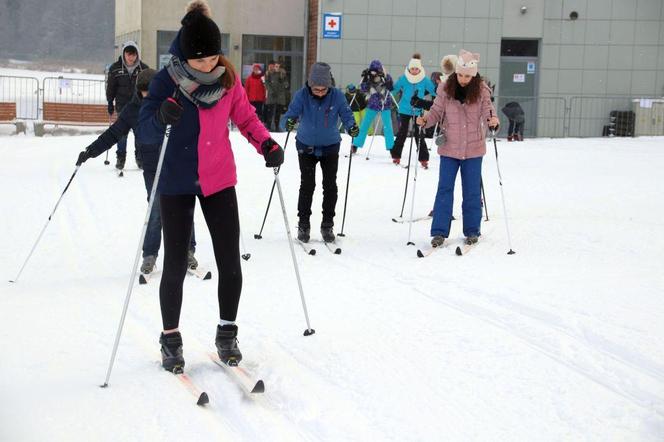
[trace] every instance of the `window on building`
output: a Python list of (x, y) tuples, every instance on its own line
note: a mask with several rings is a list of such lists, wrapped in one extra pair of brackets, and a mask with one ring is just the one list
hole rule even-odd
[(276, 36), (256, 35), (243, 35), (242, 46), (242, 79), (244, 80), (251, 72), (251, 68), (254, 63), (260, 63), (265, 70), (269, 62), (274, 61), (278, 62), (285, 69), (288, 76), (291, 87), (291, 93), (303, 85), (303, 71), (304, 41), (303, 37)]
[(501, 56), (509, 56), (532, 57), (538, 57), (538, 40), (519, 40), (503, 39), (501, 42)]

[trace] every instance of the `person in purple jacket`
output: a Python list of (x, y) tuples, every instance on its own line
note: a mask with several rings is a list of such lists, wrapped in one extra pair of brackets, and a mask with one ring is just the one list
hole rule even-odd
[(361, 123), (359, 136), (354, 139), (354, 145), (358, 148), (363, 147), (368, 132), (377, 114), (379, 114), (383, 123), (383, 131), (386, 149), (391, 150), (394, 144), (394, 137), (392, 125), (391, 112), (394, 103), (390, 92), (394, 87), (392, 77), (384, 71), (382, 63), (378, 60), (373, 60), (368, 68), (361, 73), (363, 78), (360, 87), (361, 91), (369, 96), (366, 112), (365, 116)]
[(452, 216), (454, 188), (457, 172), (461, 170), (462, 194), (463, 232), (466, 237), (466, 244), (475, 244), (478, 240), (482, 215), (481, 196), (481, 171), (482, 159), (486, 152), (485, 132), (487, 127), (496, 130), (500, 124), (491, 100), (491, 92), (478, 72), (479, 54), (469, 52), (461, 49), (454, 73), (448, 78), (437, 95), (428, 114), (417, 119), (417, 123), (428, 128), (438, 123), (446, 135), (446, 141), (437, 148), (440, 158), (439, 181), (435, 200), (431, 230), (431, 246), (440, 247), (449, 236)]
[(171, 60), (153, 79), (140, 111), (138, 135), (141, 142), (153, 144), (162, 142), (167, 124), (171, 127), (158, 186), (165, 251), (163, 273), (159, 290), (163, 329), (160, 339), (163, 368), (170, 371), (181, 372), (185, 363), (182, 351), (182, 338), (178, 328), (182, 301), (183, 283), (187, 268), (187, 251), (194, 215), (195, 203), (198, 199), (210, 233), (219, 275), (218, 289), (219, 315), (215, 343), (220, 360), (229, 365), (237, 365), (242, 358), (237, 342), (238, 327), (235, 323), (242, 285), (239, 245), (239, 220), (235, 186), (237, 182), (236, 167), (229, 137), (228, 121), (232, 121), (244, 136), (265, 159), (267, 167), (274, 168), (283, 164), (283, 149), (274, 141), (258, 118), (232, 65), (221, 53), (221, 34), (205, 1), (197, 0), (189, 3), (181, 27), (170, 48)]

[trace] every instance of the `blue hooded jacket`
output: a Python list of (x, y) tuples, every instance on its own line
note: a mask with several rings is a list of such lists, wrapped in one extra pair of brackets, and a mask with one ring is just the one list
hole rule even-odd
[(327, 95), (322, 98), (316, 98), (311, 92), (308, 86), (304, 86), (294, 96), (284, 117), (299, 120), (296, 138), (299, 143), (312, 147), (332, 146), (340, 143), (341, 139), (338, 129), (338, 120), (340, 117), (346, 130), (356, 124), (353, 114), (342, 92), (335, 88), (330, 88)]
[(414, 84), (409, 81), (404, 73), (397, 81), (394, 86), (394, 93), (402, 92), (401, 98), (399, 102), (398, 112), (403, 115), (418, 116), (422, 113), (421, 109), (413, 109), (410, 103), (411, 99), (416, 91), (419, 98), (424, 98), (427, 93), (434, 97), (436, 96), (436, 87), (433, 82), (429, 77), (425, 77), (419, 82)]

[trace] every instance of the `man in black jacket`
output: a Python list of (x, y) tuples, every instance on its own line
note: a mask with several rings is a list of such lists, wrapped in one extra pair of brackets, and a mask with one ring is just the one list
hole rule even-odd
[[(117, 143), (126, 138), (130, 130), (136, 131), (138, 124), (138, 117), (143, 98), (147, 95), (150, 82), (157, 72), (153, 69), (145, 68), (137, 77), (135, 90), (130, 100), (119, 114), (117, 120), (91, 144), (83, 151), (79, 155), (76, 165), (80, 167), (87, 159), (97, 157)], [(143, 245), (143, 262), (140, 269), (143, 274), (150, 274), (154, 269), (161, 242), (161, 226), (159, 196), (157, 192), (150, 215)], [(143, 175), (148, 199), (155, 179), (161, 147), (160, 145), (149, 145), (136, 143), (136, 153), (140, 152), (143, 162)], [(192, 233), (190, 241), (188, 264), (191, 269), (195, 269), (198, 264), (194, 256), (196, 242), (192, 226)]]
[[(135, 91), (136, 79), (139, 73), (149, 67), (141, 61), (138, 46), (134, 41), (127, 41), (122, 48), (122, 53), (116, 62), (111, 65), (109, 69), (106, 88), (106, 95), (108, 103), (108, 110), (109, 116), (113, 115), (114, 111), (120, 114), (125, 106), (130, 102)], [(118, 141), (117, 146), (117, 157), (116, 168), (122, 170), (125, 164), (127, 139), (126, 136)], [(139, 168), (143, 168), (139, 149), (135, 148), (136, 162)]]

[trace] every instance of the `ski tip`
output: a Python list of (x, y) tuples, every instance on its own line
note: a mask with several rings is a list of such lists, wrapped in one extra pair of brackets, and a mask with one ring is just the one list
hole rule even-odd
[(265, 392), (265, 388), (263, 380), (258, 380), (255, 385), (251, 391), (251, 393), (263, 393)]
[(142, 275), (139, 275), (139, 284), (142, 285), (147, 284), (147, 280), (145, 279), (144, 275), (140, 274)]
[(460, 246), (457, 246), (455, 252), (456, 255), (458, 256), (462, 256), (463, 254)]
[(334, 254), (339, 255), (342, 253), (342, 249), (340, 248), (338, 248), (334, 250)]
[(249, 260), (251, 256), (251, 254), (243, 254), (242, 257), (245, 261)]
[(10, 280), (7, 282), (11, 283), (15, 283), (15, 281), (14, 280)]
[(209, 271), (204, 275), (203, 280), (208, 280), (212, 278), (212, 274), (211, 271)]
[(206, 392), (202, 392), (199, 397), (197, 401), (197, 405), (201, 406), (205, 405), (209, 403), (209, 398)]
[(423, 252), (422, 251), (418, 249), (417, 252), (417, 257), (419, 258), (423, 258), (424, 256)]
[(313, 329), (308, 329), (304, 331), (304, 335), (305, 337), (308, 336), (315, 334), (315, 330)]
[(416, 244), (410, 241), (408, 241), (407, 244), (408, 246), (413, 245), (414, 245)]
[(258, 239), (262, 239), (262, 235), (258, 234), (254, 234), (254, 238), (260, 240)]
[(392, 220), (394, 223), (398, 223), (398, 220), (396, 218), (392, 218)]

